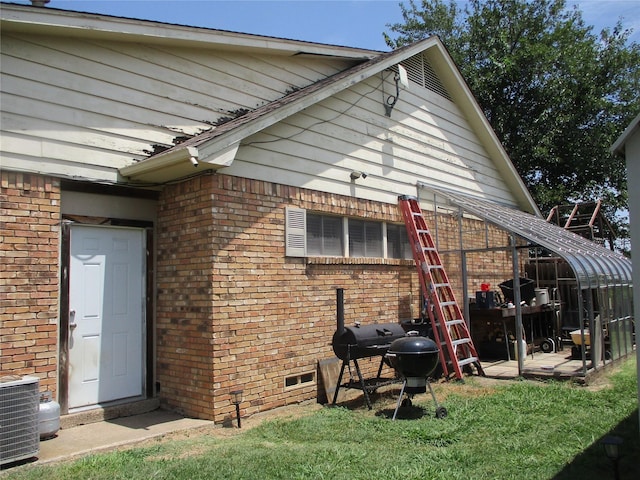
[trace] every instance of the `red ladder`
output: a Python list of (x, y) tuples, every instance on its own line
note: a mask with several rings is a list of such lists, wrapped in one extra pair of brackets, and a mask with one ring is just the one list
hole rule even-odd
[(462, 367), (467, 365), (476, 367), (478, 374), (485, 376), (465, 321), (454, 295), (452, 288), (417, 199), (410, 196), (398, 196), (399, 206), (404, 219), (419, 275), (421, 288), (424, 293), (435, 342), (440, 346), (439, 356), (445, 377), (448, 377), (450, 370), (454, 371), (457, 378), (462, 379)]

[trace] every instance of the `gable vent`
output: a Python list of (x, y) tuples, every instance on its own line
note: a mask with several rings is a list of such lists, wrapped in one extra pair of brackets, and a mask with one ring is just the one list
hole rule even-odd
[(401, 62), (407, 71), (407, 75), (409, 80), (451, 101), (451, 97), (446, 89), (431, 66), (421, 53)]

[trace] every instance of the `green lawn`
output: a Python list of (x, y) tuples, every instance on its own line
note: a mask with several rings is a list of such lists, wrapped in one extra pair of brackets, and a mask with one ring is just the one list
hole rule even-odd
[(616, 434), (624, 438), (620, 472), (623, 479), (640, 479), (640, 436), (638, 427), (636, 362), (632, 357), (611, 375), (611, 386), (597, 391), (568, 383), (520, 381), (489, 387), (472, 377), (462, 387), (456, 382), (436, 384), (436, 394), (450, 414), (444, 420), (433, 417), (434, 406), (428, 395), (416, 397), (413, 407), (402, 411), (404, 419), (390, 421), (394, 400), (389, 396), (378, 401), (371, 412), (363, 408), (325, 408), (303, 418), (269, 421), (233, 437), (199, 436), (180, 441), (158, 442), (151, 446), (90, 456), (77, 461), (48, 466), (23, 466), (6, 471), (0, 476), (10, 479), (241, 479), (468, 479), (572, 479), (613, 478), (612, 467), (598, 441), (606, 434)]

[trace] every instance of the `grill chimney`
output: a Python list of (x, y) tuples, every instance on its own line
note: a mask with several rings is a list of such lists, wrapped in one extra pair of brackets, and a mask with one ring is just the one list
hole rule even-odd
[(344, 315), (344, 289), (338, 288), (336, 291), (337, 315), (337, 328), (336, 333), (338, 336), (343, 334), (345, 332)]

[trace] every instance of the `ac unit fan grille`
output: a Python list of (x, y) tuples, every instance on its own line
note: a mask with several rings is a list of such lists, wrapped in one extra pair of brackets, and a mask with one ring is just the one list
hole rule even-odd
[(39, 380), (35, 377), (24, 377), (20, 380), (5, 382), (0, 381), (0, 465), (33, 457), (39, 453)]

